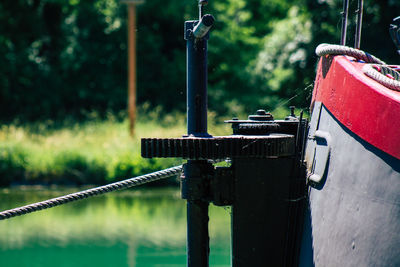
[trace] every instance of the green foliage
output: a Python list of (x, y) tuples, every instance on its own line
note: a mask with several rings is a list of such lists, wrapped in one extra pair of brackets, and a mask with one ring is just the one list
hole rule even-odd
[[(305, 48), (308, 46), (311, 40), (311, 17), (298, 6), (294, 5), (288, 10), (287, 17), (273, 23), (272, 25), (273, 31), (263, 39), (264, 47), (261, 49), (256, 58), (252, 63), (254, 69), (253, 76), (260, 84), (259, 89), (261, 97), (259, 99), (260, 105), (272, 107), (275, 109), (280, 105), (279, 99), (289, 99), (295, 95), (297, 99), (293, 98), (294, 101), (285, 101), (285, 105), (295, 104), (304, 107), (306, 97), (304, 95), (312, 89), (307, 87), (308, 91), (303, 90), (312, 79), (305, 77), (301, 80), (302, 74), (306, 67), (306, 61), (310, 56)], [(292, 88), (289, 90), (282, 90), (282, 88)]]
[(260, 99), (265, 98), (277, 100), (271, 95), (266, 95), (262, 87), (265, 87), (262, 80), (258, 79), (252, 64), (263, 46), (263, 39), (274, 30), (273, 25), (275, 21), (285, 18), (287, 10), (294, 1), (258, 1), (226, 0), (224, 1), (214, 1), (212, 13), (215, 13), (217, 20), (215, 27), (211, 35), (209, 52), (210, 58), (210, 72), (209, 76), (210, 84), (210, 103), (211, 109), (215, 110), (218, 114), (231, 114), (235, 116), (241, 113), (249, 113), (262, 106), (267, 109), (273, 106)]
[[(48, 182), (53, 183), (63, 184), (61, 183), (81, 185), (89, 183), (99, 184), (103, 184), (106, 182), (106, 178), (109, 178), (104, 163), (101, 163), (95, 160), (88, 160), (85, 156), (81, 154), (77, 151), (64, 151), (59, 153), (54, 160), (52, 167), (56, 174), (52, 181)], [(42, 175), (44, 179), (50, 177), (44, 173)]]
[[(60, 120), (85, 118), (94, 111), (103, 119), (108, 113), (119, 114), (126, 107), (126, 55), (127, 51), (126, 6), (117, 0), (28, 0), (17, 0), (0, 2), (0, 107), (0, 121), (55, 119)], [(205, 10), (216, 17), (209, 44), (209, 107), (219, 115), (229, 114), (233, 116), (252, 112), (260, 107), (273, 110), (282, 103), (304, 107), (309, 104), (309, 90), (302, 90), (313, 82), (317, 58), (314, 53), (315, 47), (321, 42), (339, 43), (342, 1), (288, 0), (219, 0), (210, 2)], [(160, 106), (164, 112), (185, 111), (185, 42), (183, 38), (183, 20), (196, 19), (197, 15), (196, 1), (173, 0), (169, 1), (151, 0), (137, 7), (137, 56), (138, 104), (148, 103), (150, 109)], [(400, 1), (381, 1), (365, 0), (364, 23), (361, 48), (392, 64), (398, 58), (386, 29), (400, 7)], [(349, 18), (348, 44), (353, 45), (355, 20), (351, 11)], [(351, 1), (350, 10), (355, 10), (356, 1)]]
[[(124, 81), (118, 77), (122, 71), (121, 64), (125, 58), (119, 43), (124, 42), (124, 36), (117, 32), (121, 28), (115, 20), (108, 22), (110, 17), (117, 13), (115, 1), (39, 1), (41, 0), (21, 1), (4, 1), (0, 3), (1, 24), (0, 33), (1, 52), (0, 57), (1, 63), (0, 71), (3, 75), (0, 79), (1, 118), (6, 119), (14, 119), (18, 117), (35, 120), (45, 117), (58, 117), (75, 116), (83, 110), (96, 109), (100, 111), (121, 108), (124, 104)], [(114, 2), (114, 5), (105, 5)]]
[[(388, 32), (389, 26), (393, 18), (399, 16), (400, 2), (391, 0), (384, 1), (366, 0), (364, 2), (363, 25), (361, 39), (361, 49), (365, 50), (389, 63), (395, 63), (399, 60)], [(339, 43), (340, 39), (341, 17), (340, 11), (342, 11), (342, 1), (338, 0), (332, 1), (322, 1), (304, 0), (307, 10), (312, 15), (312, 40), (310, 49), (317, 44), (322, 43)], [(357, 10), (357, 1), (350, 1), (349, 24), (346, 44), (350, 46), (354, 45), (356, 17), (353, 11)]]
[[(180, 164), (182, 160), (176, 159), (145, 159), (140, 156), (140, 138), (146, 136), (181, 136), (185, 131), (181, 124), (172, 125), (168, 122), (159, 124), (158, 121), (147, 119), (139, 121), (136, 128), (137, 135), (133, 140), (128, 134), (128, 121), (119, 122), (110, 118), (105, 121), (95, 120), (72, 124), (68, 123), (63, 127), (58, 126), (54, 128), (51, 123), (44, 124), (26, 124), (22, 126), (14, 125), (3, 126), (0, 130), (0, 185), (5, 186), (11, 183), (34, 184), (40, 183), (51, 184), (77, 185), (88, 184), (103, 184), (144, 174)], [(166, 183), (176, 183), (173, 179)], [(164, 129), (163, 124), (169, 127)]]
[(4, 145), (0, 145), (0, 186), (4, 186), (8, 185), (12, 182), (16, 182), (21, 181), (24, 176), (26, 168), (26, 162), (27, 154), (24, 150), (19, 147), (8, 147)]
[[(127, 153), (120, 156), (115, 160), (112, 163), (110, 168), (111, 172), (109, 176), (109, 180), (112, 177), (132, 177), (137, 176), (155, 171), (160, 170), (165, 168), (166, 164), (159, 160), (155, 159), (143, 159), (139, 154), (133, 155)], [(171, 160), (169, 160), (171, 163), (172, 164)]]

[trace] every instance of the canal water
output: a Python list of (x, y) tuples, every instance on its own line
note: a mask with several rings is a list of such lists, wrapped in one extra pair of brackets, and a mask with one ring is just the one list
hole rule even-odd
[[(127, 266), (131, 267), (174, 266), (186, 266), (186, 205), (184, 200), (180, 199), (179, 189), (171, 188), (153, 189), (146, 188), (127, 190), (108, 194), (3, 221), (0, 221), (0, 256), (1, 266), (54, 267), (71, 266), (75, 267), (82, 266)], [(217, 207), (210, 205), (210, 242), (211, 249), (210, 266), (230, 266), (230, 212), (228, 208)], [(0, 209), (3, 210), (77, 191), (79, 189), (35, 188), (0, 189)]]

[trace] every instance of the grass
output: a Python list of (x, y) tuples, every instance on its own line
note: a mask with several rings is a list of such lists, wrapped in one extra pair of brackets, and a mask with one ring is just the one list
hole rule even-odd
[[(152, 109), (144, 105), (139, 108), (138, 120), (136, 124), (134, 138), (130, 137), (128, 131), (128, 121), (110, 114), (105, 118), (100, 118), (96, 113), (87, 114), (88, 120), (80, 123), (68, 120), (62, 122), (52, 121), (46, 121), (27, 124), (15, 123), (0, 126), (0, 186), (7, 186), (11, 184), (58, 184), (65, 185), (104, 184), (127, 178), (144, 174), (183, 163), (181, 159), (143, 159), (140, 154), (140, 139), (144, 137), (180, 137), (186, 133), (186, 122), (185, 114), (179, 113), (164, 114), (160, 108)], [(224, 118), (216, 118), (215, 113), (209, 112), (208, 123), (209, 133), (213, 135), (231, 135), (231, 129), (229, 125), (223, 123)], [(272, 112), (276, 118), (284, 118), (288, 113), (288, 109), (280, 107)], [(245, 119), (246, 115), (239, 118)]]
[[(106, 119), (100, 119), (95, 116), (83, 123), (65, 122), (59, 123), (52, 121), (28, 124), (13, 124), (0, 126), (0, 185), (19, 184), (33, 184), (37, 183), (52, 184), (102, 184), (159, 170), (181, 163), (181, 159), (143, 159), (140, 155), (140, 138), (145, 137), (179, 137), (186, 133), (185, 115), (177, 113), (164, 115), (160, 120), (161, 110), (146, 111), (146, 116), (140, 116), (136, 124), (134, 138), (130, 137), (128, 131), (128, 120), (120, 121), (111, 115)], [(209, 120), (209, 133), (216, 135), (230, 134), (230, 127), (221, 123), (218, 128), (214, 122), (216, 117), (211, 112)]]

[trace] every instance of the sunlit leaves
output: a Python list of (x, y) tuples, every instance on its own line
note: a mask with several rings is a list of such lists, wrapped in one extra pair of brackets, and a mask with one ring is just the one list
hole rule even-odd
[(305, 61), (307, 56), (306, 51), (303, 47), (309, 43), (311, 39), (311, 22), (306, 15), (299, 14), (299, 8), (295, 6), (288, 11), (288, 17), (275, 23), (274, 24), (273, 31), (264, 38), (264, 47), (259, 53), (255, 62), (255, 74), (259, 76), (264, 80), (268, 90), (277, 91), (281, 89), (285, 81), (294, 78), (295, 72), (294, 66), (299, 67), (305, 67)]

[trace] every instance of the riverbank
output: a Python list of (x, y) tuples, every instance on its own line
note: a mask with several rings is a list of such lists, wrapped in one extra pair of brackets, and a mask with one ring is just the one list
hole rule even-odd
[[(120, 121), (111, 115), (106, 119), (93, 118), (83, 123), (49, 121), (37, 123), (25, 124), (14, 123), (0, 126), (0, 186), (6, 186), (14, 184), (40, 184), (49, 185), (54, 184), (67, 185), (104, 184), (166, 168), (171, 166), (180, 164), (183, 160), (177, 159), (143, 159), (140, 155), (140, 138), (145, 137), (178, 137), (186, 132), (185, 119), (184, 114), (173, 114), (165, 115), (160, 119), (160, 114), (155, 111), (139, 117), (136, 125), (135, 134), (133, 138), (128, 135), (128, 120)], [(210, 133), (217, 135), (226, 134), (230, 132), (229, 126), (225, 126), (221, 123), (218, 127), (210, 123)], [(210, 122), (215, 122), (215, 118), (210, 118)]]

